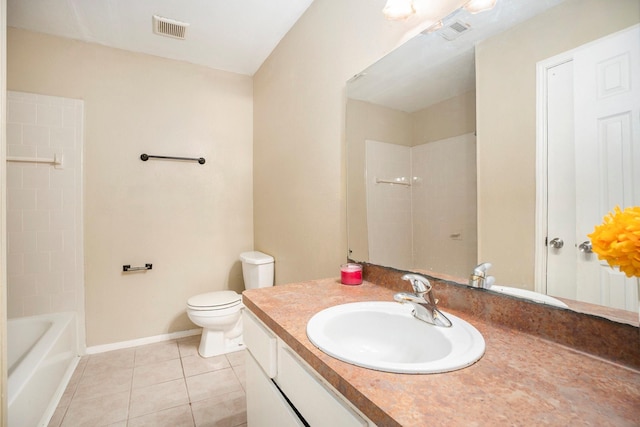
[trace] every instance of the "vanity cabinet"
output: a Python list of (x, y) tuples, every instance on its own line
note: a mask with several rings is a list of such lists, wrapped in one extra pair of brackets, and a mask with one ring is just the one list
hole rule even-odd
[(345, 398), (318, 376), (299, 356), (248, 310), (244, 309), (243, 314), (244, 341), (248, 349), (246, 365), (247, 401), (247, 419), (249, 427), (302, 426), (306, 425), (315, 426), (331, 425), (333, 427), (361, 427), (374, 425), (347, 402)]

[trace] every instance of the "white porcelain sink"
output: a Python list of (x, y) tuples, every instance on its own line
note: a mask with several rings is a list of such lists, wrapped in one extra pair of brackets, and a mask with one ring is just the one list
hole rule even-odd
[(340, 360), (359, 366), (381, 371), (399, 373), (438, 373), (452, 371), (469, 366), (482, 357), (485, 349), (485, 343), (481, 334), (469, 323), (449, 313), (444, 313), (452, 321), (452, 327), (448, 328), (431, 325), (412, 316), (412, 305), (393, 302), (358, 302), (331, 307), (314, 315), (307, 324), (307, 335), (312, 343), (325, 353)]
[(511, 287), (492, 285), (488, 289), (492, 291), (501, 293), (513, 296), (530, 300), (535, 302), (542, 303), (559, 307), (564, 308), (568, 308), (567, 304), (557, 299), (547, 295), (532, 291)]

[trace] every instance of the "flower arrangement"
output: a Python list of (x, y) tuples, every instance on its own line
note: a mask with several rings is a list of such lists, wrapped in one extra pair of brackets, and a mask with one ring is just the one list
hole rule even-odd
[(640, 206), (630, 207), (622, 210), (617, 205), (614, 211), (607, 214), (604, 218), (604, 222), (600, 225), (596, 226), (594, 232), (587, 236), (591, 239), (593, 251), (597, 253), (599, 259), (604, 260), (612, 267), (617, 267), (629, 277), (640, 277)]

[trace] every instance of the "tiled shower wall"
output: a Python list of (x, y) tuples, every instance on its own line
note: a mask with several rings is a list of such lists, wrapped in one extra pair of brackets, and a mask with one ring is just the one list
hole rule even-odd
[[(83, 101), (79, 100), (8, 91), (7, 96), (7, 170), (8, 294), (8, 318), (65, 311), (75, 311), (82, 320), (84, 311), (83, 270), (82, 195)], [(50, 164), (11, 161), (11, 157), (48, 159), (55, 155), (63, 155), (63, 168), (57, 168)]]

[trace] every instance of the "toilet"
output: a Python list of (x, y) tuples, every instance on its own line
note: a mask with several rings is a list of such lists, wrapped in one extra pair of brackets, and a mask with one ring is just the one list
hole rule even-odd
[[(203, 328), (199, 349), (199, 354), (203, 357), (210, 357), (243, 349), (241, 314), (243, 307), (241, 295), (231, 290), (225, 290), (195, 295), (187, 300), (187, 315), (194, 324)], [(239, 254), (242, 262), (242, 267), (245, 289), (252, 289), (273, 286), (274, 274), (274, 258), (261, 252), (253, 251)]]

